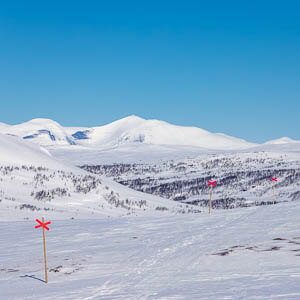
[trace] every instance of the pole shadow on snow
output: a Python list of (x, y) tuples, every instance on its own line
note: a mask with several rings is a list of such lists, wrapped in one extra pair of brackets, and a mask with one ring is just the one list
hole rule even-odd
[(34, 275), (27, 275), (28, 274), (19, 277), (24, 278), (30, 278), (41, 281), (41, 282), (46, 283), (46, 281), (42, 279), (38, 278)]

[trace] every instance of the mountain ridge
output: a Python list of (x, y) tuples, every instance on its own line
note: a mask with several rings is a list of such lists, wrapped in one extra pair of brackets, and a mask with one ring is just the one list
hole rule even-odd
[(57, 122), (50, 119), (42, 119), (44, 118), (33, 119), (27, 122), (15, 125), (0, 126), (0, 132), (19, 136), (44, 146), (58, 146), (79, 145), (89, 147), (120, 146), (120, 145), (141, 143), (159, 145), (178, 145), (199, 147), (209, 149), (243, 149), (256, 146), (256, 144), (221, 133), (212, 133), (206, 130), (192, 126), (184, 126), (174, 125), (167, 122), (153, 119), (147, 120), (137, 116), (132, 115), (102, 126), (86, 127), (64, 127)]
[(18, 136), (29, 140), (42, 146), (48, 147), (71, 146), (75, 145), (94, 148), (106, 148), (140, 144), (178, 146), (189, 146), (212, 150), (241, 150), (264, 145), (280, 145), (300, 142), (287, 137), (283, 137), (260, 144), (254, 143), (222, 133), (213, 133), (198, 127), (192, 126), (185, 126), (175, 125), (164, 121), (153, 119), (145, 119), (135, 115), (131, 115), (101, 126), (85, 127), (65, 127), (53, 120), (45, 118), (36, 118), (20, 124), (11, 125), (0, 123), (0, 132), (4, 134), (9, 134)]

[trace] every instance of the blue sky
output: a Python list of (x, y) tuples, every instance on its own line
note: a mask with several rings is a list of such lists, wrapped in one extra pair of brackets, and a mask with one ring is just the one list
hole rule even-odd
[(92, 126), (104, 124), (132, 114), (147, 118), (161, 119), (175, 124), (197, 126), (213, 132), (221, 132), (256, 142), (260, 142), (284, 136), (300, 139), (300, 1), (145, 1), (8, 1), (1, 3), (0, 18), (0, 121), (11, 125), (39, 117), (51, 118), (65, 125)]

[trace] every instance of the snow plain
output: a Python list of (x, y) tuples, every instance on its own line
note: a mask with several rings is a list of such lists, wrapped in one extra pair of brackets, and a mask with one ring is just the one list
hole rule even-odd
[(34, 228), (34, 221), (12, 222), (1, 222), (0, 265), (0, 299), (120, 299), (281, 299), (300, 299), (300, 205), (296, 201), (271, 206), (215, 211), (210, 215), (206, 213), (195, 215), (138, 217), (134, 218), (101, 218), (97, 220), (64, 220), (52, 222), (50, 231), (46, 233), (49, 271), (49, 284), (43, 283), (42, 231)]

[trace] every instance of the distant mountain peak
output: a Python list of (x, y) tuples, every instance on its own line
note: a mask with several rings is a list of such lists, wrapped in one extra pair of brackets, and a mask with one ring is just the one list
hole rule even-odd
[(36, 118), (20, 124), (3, 127), (0, 127), (2, 133), (10, 134), (18, 136), (38, 144), (42, 146), (59, 145), (71, 145), (75, 144), (72, 137), (69, 136), (66, 131), (65, 128), (55, 121), (50, 119), (42, 118)]
[(32, 119), (24, 123), (16, 125), (14, 126), (22, 125), (27, 123), (29, 124), (44, 125), (48, 125), (53, 124), (51, 125), (62, 126), (59, 123), (51, 119), (45, 118), (36, 118)]
[(129, 116), (122, 118), (111, 123), (105, 124), (108, 125), (114, 124), (117, 123), (131, 123), (142, 122), (146, 121), (146, 120), (142, 118), (135, 115), (129, 115)]
[(292, 139), (288, 137), (280, 137), (282, 138), (272, 140), (265, 143), (266, 144), (281, 144), (296, 143), (300, 143), (300, 141)]
[(136, 115), (132, 114), (133, 115), (130, 115), (119, 120), (141, 120), (145, 121), (146, 120)]

